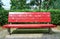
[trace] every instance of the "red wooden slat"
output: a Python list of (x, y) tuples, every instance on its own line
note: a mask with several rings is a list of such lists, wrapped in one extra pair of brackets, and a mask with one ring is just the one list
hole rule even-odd
[(55, 27), (57, 25), (49, 24), (6, 24), (8, 25), (4, 25), (3, 28), (48, 28)]
[(51, 22), (50, 13), (51, 12), (11, 12), (9, 13), (8, 22)]

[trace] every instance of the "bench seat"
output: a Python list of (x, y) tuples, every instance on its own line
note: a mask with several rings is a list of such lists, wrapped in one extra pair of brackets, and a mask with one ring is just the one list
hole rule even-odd
[(4, 28), (21, 28), (19, 29), (24, 28), (52, 28), (56, 26), (57, 25), (49, 24), (7, 24), (2, 27)]

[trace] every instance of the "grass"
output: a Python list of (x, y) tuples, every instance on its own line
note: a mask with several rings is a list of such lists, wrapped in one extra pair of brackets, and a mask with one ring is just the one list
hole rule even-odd
[(14, 34), (26, 33), (47, 33), (48, 31), (48, 29), (17, 29), (12, 32)]

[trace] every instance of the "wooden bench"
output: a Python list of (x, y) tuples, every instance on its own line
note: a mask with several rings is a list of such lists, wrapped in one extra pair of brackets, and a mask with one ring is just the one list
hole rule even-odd
[[(27, 29), (27, 28), (31, 29), (32, 28), (37, 28), (35, 29), (40, 28), (48, 28), (49, 32), (51, 31), (51, 28), (56, 27), (56, 25), (50, 24), (51, 20), (50, 12), (9, 12), (8, 18), (8, 22), (9, 24), (4, 25), (3, 28), (8, 28), (8, 31), (11, 35), (10, 30), (10, 28), (21, 28), (19, 29), (23, 28)], [(16, 25), (16, 23), (17, 23), (17, 24)], [(20, 24), (19, 25), (19, 23), (20, 23)], [(29, 23), (31, 24), (28, 24)], [(43, 24), (42, 25), (42, 23), (43, 23)]]

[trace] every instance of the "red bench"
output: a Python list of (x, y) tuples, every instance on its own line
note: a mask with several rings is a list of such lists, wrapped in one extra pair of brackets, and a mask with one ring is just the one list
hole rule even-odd
[[(35, 29), (40, 28), (48, 28), (50, 33), (51, 29), (52, 28), (57, 26), (49, 23), (51, 22), (50, 12), (9, 12), (8, 18), (8, 22), (11, 24), (7, 24), (2, 27), (4, 28), (8, 28), (9, 33), (12, 34), (10, 32), (10, 28), (27, 28), (25, 29), (30, 28), (30, 29), (33, 28), (37, 28)], [(16, 24), (17, 22), (18, 24)], [(12, 24), (13, 23), (15, 24)], [(21, 24), (21, 23), (22, 23), (23, 24)], [(27, 24), (24, 24), (25, 23)], [(31, 24), (28, 24), (29, 23)], [(33, 23), (33, 24), (32, 25), (32, 23)], [(42, 25), (42, 23), (43, 23), (43, 24)], [(20, 23), (20, 24), (19, 24), (19, 23)]]

